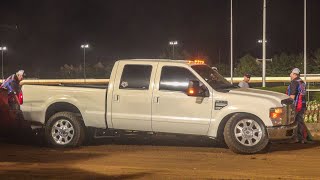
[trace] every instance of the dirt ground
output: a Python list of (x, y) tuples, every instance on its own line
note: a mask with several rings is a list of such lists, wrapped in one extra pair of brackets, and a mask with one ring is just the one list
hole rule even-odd
[(0, 139), (0, 179), (319, 179), (320, 175), (320, 141), (313, 144), (273, 144), (269, 152), (264, 154), (246, 155), (238, 155), (225, 148), (219, 147), (207, 140), (197, 139), (174, 139), (163, 138), (150, 141), (133, 139), (125, 140), (118, 139), (114, 140), (101, 140), (91, 145), (88, 145), (73, 149), (55, 149), (49, 148), (39, 143), (12, 143), (5, 139)]

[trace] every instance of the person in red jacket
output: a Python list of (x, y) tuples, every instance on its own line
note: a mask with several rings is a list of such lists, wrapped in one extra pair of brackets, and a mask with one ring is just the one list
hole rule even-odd
[(296, 115), (295, 119), (298, 124), (297, 135), (297, 136), (296, 142), (305, 143), (309, 143), (308, 139), (312, 140), (311, 139), (311, 137), (309, 137), (307, 128), (304, 122), (304, 113), (306, 109), (306, 97), (305, 99), (306, 91), (306, 85), (304, 81), (300, 78), (300, 71), (298, 68), (294, 68), (291, 73), (290, 75), (291, 81), (290, 85), (288, 87), (287, 92), (286, 94), (295, 101), (294, 102), (296, 110)]

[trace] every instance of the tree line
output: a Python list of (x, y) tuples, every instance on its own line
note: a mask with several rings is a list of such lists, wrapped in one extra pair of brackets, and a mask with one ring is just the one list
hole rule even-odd
[[(303, 74), (304, 66), (304, 58), (302, 53), (297, 54), (280, 53), (282, 54), (277, 54), (272, 57), (272, 61), (266, 61), (266, 76), (271, 76), (275, 77), (288, 76), (292, 69), (296, 67), (300, 69)], [(254, 76), (262, 76), (262, 62), (258, 60), (250, 54), (246, 54), (237, 61), (234, 66), (234, 76), (243, 76), (243, 74), (248, 73), (252, 74)], [(315, 51), (311, 52), (307, 58), (307, 74), (320, 74), (320, 48)], [(225, 64), (219, 64), (215, 67), (217, 67), (220, 73), (226, 76), (230, 76), (230, 66)]]
[[(280, 53), (282, 54), (277, 54), (272, 57), (272, 61), (266, 61), (266, 76), (272, 76), (276, 77), (283, 76), (288, 76), (293, 68), (296, 67), (300, 69), (303, 72), (304, 63), (303, 54), (296, 54)], [(234, 62), (234, 76), (242, 77), (244, 73), (249, 73), (253, 76), (261, 76), (262, 72), (262, 62), (258, 60), (250, 54), (246, 54)], [(114, 61), (107, 61), (103, 62), (99, 62), (92, 64), (86, 64), (86, 74), (87, 78), (109, 78), (111, 71), (113, 67)], [(73, 65), (68, 64), (64, 64), (64, 65), (60, 67), (59, 75), (58, 73), (59, 78), (83, 78), (83, 64)], [(320, 74), (320, 48), (315, 51), (310, 53), (307, 59), (307, 74)], [(218, 64), (209, 63), (216, 67), (221, 74), (227, 77), (231, 76), (230, 75), (230, 65), (222, 63)], [(176, 53), (177, 59), (192, 59), (192, 55), (185, 51), (181, 51)], [(171, 55), (165, 53), (158, 58), (167, 58)], [(208, 56), (203, 56), (201, 57), (207, 61)]]

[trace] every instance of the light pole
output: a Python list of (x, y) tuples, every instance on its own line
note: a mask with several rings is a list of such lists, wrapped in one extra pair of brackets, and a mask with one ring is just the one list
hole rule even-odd
[(8, 50), (7, 49), (7, 47), (3, 46), (1, 47), (0, 47), (2, 58), (2, 64), (1, 62), (2, 66), (1, 65), (2, 69), (2, 83), (4, 81), (4, 77), (3, 66), (3, 58), (4, 60), (3, 55), (4, 51)]
[(262, 42), (263, 46), (262, 55), (263, 53), (262, 58), (262, 68), (263, 66), (262, 73), (262, 87), (266, 87), (266, 0), (264, 0), (263, 3), (263, 37)]
[(82, 44), (81, 47), (83, 50), (83, 55), (84, 63), (83, 61), (84, 71), (83, 69), (84, 80), (86, 80), (86, 68), (85, 53), (86, 49), (89, 48), (89, 44)]
[(172, 59), (174, 59), (174, 46), (178, 45), (178, 41), (171, 41), (170, 40), (169, 45), (172, 46)]
[(233, 84), (233, 0), (231, 0), (230, 13), (230, 72), (231, 84)]
[(304, 81), (306, 84), (307, 69), (307, 65), (306, 67), (307, 61), (307, 38), (306, 40), (307, 33), (306, 35), (307, 31), (307, 0), (304, 0)]

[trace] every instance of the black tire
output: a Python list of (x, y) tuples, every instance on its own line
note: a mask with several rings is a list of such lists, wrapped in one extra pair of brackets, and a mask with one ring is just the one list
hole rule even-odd
[[(233, 152), (240, 154), (252, 154), (256, 153), (261, 152), (267, 148), (269, 143), (268, 135), (264, 123), (260, 119), (255, 116), (249, 114), (243, 113), (238, 113), (233, 115), (226, 124), (224, 130), (224, 138), (227, 145)], [(250, 130), (248, 124), (252, 126)], [(242, 127), (242, 131), (238, 130)], [(243, 127), (240, 125), (243, 124)], [(238, 138), (236, 135), (237, 132)]]
[(272, 143), (270, 142), (269, 142), (264, 149), (260, 151), (263, 155), (264, 154), (271, 152)]
[[(49, 146), (56, 147), (64, 148), (65, 147), (75, 147), (80, 146), (83, 142), (85, 138), (85, 128), (83, 123), (80, 117), (76, 116), (76, 114), (69, 112), (59, 112), (50, 117), (46, 124), (45, 129), (45, 136)], [(55, 127), (59, 128), (61, 127), (61, 129), (57, 130), (58, 129), (54, 130), (52, 129)], [(59, 133), (63, 134), (60, 137)], [(65, 127), (69, 129), (63, 129)], [(55, 132), (55, 134), (53, 134), (53, 130)], [(63, 125), (65, 126), (63, 127), (60, 126)], [(58, 140), (61, 139), (60, 141)]]

